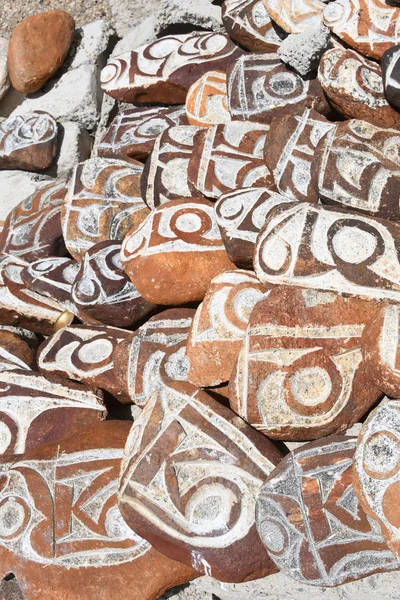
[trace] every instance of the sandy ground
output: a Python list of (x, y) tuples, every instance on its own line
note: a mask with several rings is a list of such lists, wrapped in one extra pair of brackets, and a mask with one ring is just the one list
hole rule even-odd
[(78, 27), (84, 24), (100, 18), (104, 18), (112, 23), (112, 17), (109, 5), (108, 0), (0, 0), (0, 35), (8, 39), (12, 31), (17, 24), (24, 18), (42, 11), (53, 9), (63, 9), (69, 12), (74, 18)]

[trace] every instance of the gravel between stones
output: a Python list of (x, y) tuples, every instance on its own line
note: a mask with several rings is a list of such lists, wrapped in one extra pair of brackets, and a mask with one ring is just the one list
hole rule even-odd
[(63, 9), (70, 13), (74, 18), (78, 27), (102, 17), (113, 24), (113, 20), (109, 5), (108, 0), (1, 0), (0, 5), (0, 35), (9, 38), (16, 25), (24, 18), (37, 13), (53, 9)]

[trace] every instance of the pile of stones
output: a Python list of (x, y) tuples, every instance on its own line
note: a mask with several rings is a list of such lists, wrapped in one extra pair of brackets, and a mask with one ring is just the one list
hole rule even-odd
[[(223, 30), (171, 33), (114, 55), (99, 69), (98, 57), (113, 36), (76, 35), (74, 20), (64, 11), (45, 12), (20, 22), (8, 46), (8, 75), (14, 90), (27, 96), (0, 125), (0, 170), (38, 174), (35, 191), (7, 210), (0, 238), (0, 577), (15, 574), (25, 598), (155, 600), (170, 588), (207, 574), (222, 582), (248, 582), (280, 571), (304, 585), (336, 586), (379, 572), (400, 570), (400, 262), (400, 82), (399, 7), (379, 0), (303, 0), (225, 0), (222, 7)], [(39, 176), (58, 164), (63, 138), (59, 116), (48, 111), (48, 94), (57, 93), (53, 77), (82, 76), (88, 70), (97, 75), (104, 95), (102, 115), (82, 108), (90, 143), (86, 154), (48, 180)]]

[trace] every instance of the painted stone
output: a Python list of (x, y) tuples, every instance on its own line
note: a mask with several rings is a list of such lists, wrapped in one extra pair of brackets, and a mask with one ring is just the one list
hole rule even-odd
[(224, 193), (243, 187), (265, 187), (273, 184), (272, 177), (263, 159), (263, 152), (267, 137), (269, 126), (264, 124), (249, 122), (232, 122), (201, 129), (195, 134), (193, 152), (189, 163), (188, 172), (189, 180), (204, 196), (217, 199)]
[(209, 71), (203, 75), (189, 88), (186, 98), (186, 111), (189, 124), (193, 126), (206, 127), (213, 125), (230, 122), (231, 118), (227, 102), (227, 77), (225, 72), (221, 71)]
[[(400, 193), (400, 178), (397, 164), (385, 157), (379, 149), (379, 144), (384, 144), (383, 152), (398, 160), (400, 137), (398, 131), (379, 129), (363, 121), (352, 120), (335, 125), (318, 146), (312, 168), (314, 176), (317, 181), (318, 194), (323, 203), (335, 205), (342, 205), (354, 211), (373, 216), (398, 221), (400, 217), (399, 197)], [(367, 138), (365, 144), (363, 138)]]
[(263, 0), (225, 0), (222, 6), (222, 19), (225, 27), (230, 37), (236, 42), (248, 50), (255, 52), (270, 50), (276, 51), (279, 47), (282, 41), (287, 35), (283, 30), (272, 21), (263, 3)]
[(9, 331), (3, 328), (0, 332), (0, 372), (6, 371), (10, 371), (18, 369), (31, 370), (35, 368), (36, 364), (36, 350), (35, 345), (31, 343), (31, 340), (27, 339), (23, 335), (19, 335), (16, 331)]
[(300, 6), (296, 0), (263, 0), (265, 8), (270, 16), (282, 29), (288, 33), (299, 33), (319, 28), (322, 23), (323, 13), (325, 5), (323, 1), (319, 0), (304, 0)]
[(27, 265), (21, 272), (21, 278), (26, 288), (48, 298), (55, 300), (61, 307), (75, 314), (77, 311), (71, 297), (72, 290), (72, 286), (80, 268), (80, 264), (74, 260), (64, 257), (51, 257), (40, 259)]
[(97, 149), (99, 156), (125, 159), (129, 157), (138, 160), (145, 160), (150, 153), (158, 136), (171, 126), (188, 124), (185, 107), (148, 107), (142, 108), (136, 107), (121, 110), (112, 121)]
[(184, 103), (188, 89), (194, 82), (206, 72), (214, 70), (225, 70), (230, 63), (235, 61), (243, 52), (233, 44), (228, 35), (220, 33), (194, 31), (188, 34), (166, 36), (145, 45), (132, 52), (128, 52), (112, 59), (101, 72), (101, 86), (105, 92), (120, 101), (134, 103), (154, 103), (177, 104)]
[(257, 528), (269, 554), (282, 573), (304, 584), (328, 587), (335, 586), (380, 572), (400, 570), (400, 563), (389, 550), (375, 520), (366, 515), (355, 494), (352, 483), (352, 467), (356, 441), (353, 437), (332, 436), (324, 440), (319, 440), (305, 445), (286, 456), (264, 483), (257, 502), (256, 513)]
[(400, 109), (400, 97), (399, 93), (400, 87), (400, 45), (395, 45), (386, 50), (382, 56), (381, 62), (384, 90), (385, 96), (389, 103), (396, 109)]
[(257, 278), (250, 271), (237, 271), (223, 273), (212, 280), (207, 290), (203, 301), (197, 309), (191, 328), (186, 351), (190, 364), (188, 380), (199, 387), (215, 386), (228, 381), (236, 361), (251, 313), (256, 303), (262, 298), (264, 290)]
[(266, 222), (258, 237), (254, 257), (254, 270), (259, 280), (264, 284), (278, 284), (299, 285), (305, 288), (333, 291), (369, 298), (400, 300), (400, 264), (397, 249), (400, 238), (400, 226), (394, 222), (341, 211), (335, 208), (299, 202), (294, 204), (283, 204), (272, 209), (266, 217)]
[(19, 368), (11, 371), (1, 371), (0, 376), (0, 455), (9, 454), (21, 454), (48, 442), (59, 439), (66, 435), (72, 435), (82, 429), (106, 418), (107, 411), (102, 399), (101, 393), (91, 390), (86, 386), (72, 382), (67, 382), (58, 378), (48, 381), (39, 372), (23, 370)]
[(124, 269), (143, 298), (154, 304), (169, 305), (179, 305), (194, 301), (201, 301), (211, 280), (220, 273), (235, 268), (227, 256), (215, 217), (213, 203), (198, 199), (191, 202), (184, 200), (173, 200), (162, 205), (151, 213), (138, 229), (129, 233), (124, 239), (121, 250), (121, 262)]
[(380, 60), (386, 50), (399, 42), (400, 8), (379, 0), (337, 0), (326, 5), (323, 15), (324, 24), (344, 42), (365, 56), (375, 59)]
[(37, 355), (38, 367), (47, 376), (54, 375), (79, 381), (93, 387), (98, 387), (109, 392), (122, 402), (129, 402), (115, 374), (113, 353), (118, 345), (133, 335), (130, 331), (104, 326), (73, 326), (62, 328), (46, 339), (40, 347)]
[(387, 305), (377, 310), (370, 322), (367, 325), (363, 333), (361, 344), (364, 362), (372, 380), (374, 381), (376, 386), (384, 393), (395, 398), (400, 398), (400, 370), (398, 361), (399, 327), (400, 329), (399, 314), (399, 308), (395, 305)]
[(194, 150), (195, 137), (200, 128), (192, 126), (177, 126), (166, 129), (156, 140), (151, 153), (145, 165), (141, 181), (141, 191), (142, 197), (150, 209), (156, 208), (166, 202), (180, 198), (203, 198), (202, 195), (188, 179), (188, 172), (189, 162)]
[(86, 252), (72, 286), (72, 300), (82, 320), (92, 320), (116, 327), (135, 327), (150, 313), (155, 309), (153, 305), (142, 298), (125, 272), (122, 268), (120, 258), (121, 242), (106, 241), (96, 244)]
[(380, 397), (381, 392), (370, 379), (368, 371), (363, 363), (361, 348), (361, 336), (365, 326), (375, 313), (379, 303), (308, 289), (280, 286), (266, 293), (253, 309), (237, 362), (230, 381), (230, 404), (232, 409), (254, 427), (273, 438), (300, 441), (322, 437), (334, 433), (342, 433), (359, 420)]
[(293, 201), (289, 198), (285, 198), (268, 188), (241, 188), (234, 191), (221, 195), (215, 205), (215, 215), (229, 259), (237, 266), (244, 269), (252, 269), (254, 249), (258, 234), (264, 224), (266, 215), (272, 207), (277, 204)]
[(368, 514), (377, 519), (387, 543), (395, 556), (400, 557), (399, 489), (400, 485), (399, 471), (400, 461), (400, 443), (399, 432), (400, 422), (399, 401), (385, 399), (372, 411), (363, 425), (358, 438), (357, 448), (354, 459), (353, 474), (353, 483), (355, 491), (363, 508)]
[(13, 87), (21, 93), (32, 93), (38, 91), (56, 72), (62, 65), (72, 43), (74, 35), (75, 23), (71, 15), (63, 10), (50, 10), (33, 15), (22, 20), (13, 31), (8, 48), (8, 62), (9, 74)]
[(320, 82), (315, 78), (302, 78), (300, 74), (288, 68), (282, 62), (277, 54), (271, 52), (262, 54), (257, 53), (242, 55), (227, 71), (227, 85), (229, 109), (233, 120), (271, 123), (272, 118), (279, 114), (279, 110), (290, 105), (300, 108), (314, 108), (322, 114), (327, 114), (330, 110), (326, 100)]
[(119, 492), (119, 507), (127, 523), (161, 552), (219, 580), (237, 582), (262, 577), (274, 570), (256, 530), (255, 521), (255, 505), (258, 492), (263, 482), (281, 458), (280, 453), (267, 438), (248, 426), (229, 409), (220, 405), (207, 394), (191, 385), (180, 382), (172, 385), (153, 395), (132, 427), (125, 450)]
[(140, 181), (143, 168), (142, 164), (132, 160), (129, 161), (96, 157), (77, 164), (63, 205), (62, 226), (66, 246), (71, 255), (78, 261), (82, 260), (85, 252), (97, 243), (108, 240), (121, 240), (132, 227), (138, 226), (149, 212), (140, 195)]
[(70, 437), (43, 445), (20, 456), (6, 456), (1, 461), (0, 524), (0, 553), (1, 577), (11, 572), (15, 574), (26, 598), (33, 599), (47, 598), (62, 600), (78, 598), (84, 588), (87, 600), (107, 600), (114, 597), (136, 600), (154, 600), (168, 588), (186, 582), (195, 577), (194, 571), (158, 553), (125, 524), (118, 509), (116, 493), (123, 449), (129, 430), (130, 422), (108, 421), (88, 428)]
[(66, 255), (66, 251), (61, 226), (61, 212), (62, 202), (66, 192), (65, 184), (61, 182), (48, 185), (39, 189), (20, 203), (8, 214), (2, 231), (0, 235), (0, 247), (2, 252), (17, 256), (30, 262), (43, 258)]
[(318, 78), (324, 91), (333, 107), (346, 118), (354, 118), (366, 120), (378, 126), (400, 128), (400, 114), (390, 106), (385, 97), (383, 84), (381, 67), (376, 63), (363, 57), (355, 51), (342, 48), (334, 48), (324, 53), (319, 64)]
[(55, 324), (63, 311), (62, 307), (52, 298), (48, 298), (30, 289), (24, 283), (21, 276), (22, 271), (28, 266), (28, 263), (10, 255), (0, 254), (0, 321), (3, 325), (20, 326), (38, 333), (46, 335), (52, 333)]
[(318, 202), (318, 192), (317, 173), (313, 173), (312, 166), (318, 145), (334, 125), (314, 110), (307, 108), (303, 109), (293, 106), (282, 110), (277, 117), (273, 119), (268, 135), (268, 140), (265, 148), (264, 157), (266, 163), (273, 176), (276, 187), (281, 194), (289, 198), (311, 202)]
[(133, 403), (141, 407), (145, 405), (152, 394), (174, 381), (187, 381), (189, 366), (186, 350), (189, 333), (195, 313), (195, 309), (180, 308), (178, 309), (169, 309), (154, 316), (139, 328), (135, 334), (121, 343), (115, 348), (113, 356), (115, 373), (120, 386)]
[(23, 115), (11, 116), (0, 122), (0, 169), (15, 169), (31, 171), (41, 171), (47, 169), (51, 164), (56, 156), (58, 144), (58, 134), (57, 123), (51, 115), (43, 111), (33, 111)]

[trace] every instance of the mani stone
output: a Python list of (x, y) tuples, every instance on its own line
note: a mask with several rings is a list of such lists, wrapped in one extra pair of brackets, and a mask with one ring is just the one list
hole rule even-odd
[(138, 160), (143, 160), (147, 158), (153, 148), (156, 138), (168, 128), (177, 125), (188, 125), (185, 107), (173, 107), (158, 107), (130, 108), (122, 110), (115, 116), (107, 131), (101, 140), (97, 150), (99, 156), (125, 159), (129, 157)]
[(280, 286), (271, 289), (254, 307), (242, 344), (239, 356), (230, 381), (230, 405), (233, 410), (252, 425), (266, 435), (280, 440), (299, 441), (314, 439), (335, 433), (342, 433), (359, 420), (382, 395), (363, 363), (361, 348), (361, 337), (364, 328), (380, 305), (376, 302), (308, 289)]
[(145, 166), (141, 180), (141, 191), (142, 197), (151, 210), (166, 202), (180, 198), (195, 199), (204, 197), (188, 179), (189, 162), (194, 150), (195, 136), (201, 129), (196, 126), (170, 126), (157, 138)]
[(28, 263), (16, 257), (4, 254), (0, 254), (0, 321), (3, 325), (20, 326), (41, 334), (48, 335), (53, 331), (57, 319), (61, 316), (63, 309), (54, 299), (43, 296), (30, 289), (25, 285), (21, 276), (22, 271), (28, 266)]
[(326, 5), (323, 15), (324, 24), (341, 40), (365, 56), (379, 61), (386, 50), (399, 42), (400, 8), (379, 0), (337, 0)]
[(400, 128), (400, 114), (390, 106), (385, 97), (381, 68), (378, 64), (363, 57), (353, 50), (342, 48), (334, 48), (329, 50), (322, 56), (319, 66), (318, 78), (324, 91), (333, 107), (346, 118), (354, 118), (366, 120), (378, 126)]
[(62, 218), (62, 226), (65, 243), (69, 252), (76, 260), (81, 261), (86, 251), (99, 242), (110, 240), (122, 240), (128, 231), (133, 227), (137, 227), (149, 212), (140, 195), (140, 181), (143, 168), (142, 164), (134, 160), (129, 161), (96, 157), (77, 164), (67, 193), (64, 200)]
[(71, 15), (62, 10), (49, 10), (23, 19), (14, 30), (9, 43), (8, 54), (9, 74), (13, 87), (21, 93), (32, 93), (38, 91), (56, 72), (62, 65), (72, 43), (75, 29), (75, 22)]
[(134, 103), (154, 103), (177, 104), (184, 103), (188, 89), (198, 78), (208, 71), (217, 70), (224, 70), (242, 54), (242, 50), (235, 46), (227, 34), (208, 32), (195, 32), (187, 34), (165, 36), (133, 51), (120, 55), (109, 61), (101, 73), (101, 84), (104, 91), (119, 101)]
[(164, 310), (151, 318), (132, 335), (116, 347), (113, 354), (115, 374), (120, 386), (130, 401), (140, 407), (144, 406), (152, 394), (174, 381), (187, 381), (189, 366), (189, 362), (186, 352), (187, 340), (195, 313), (195, 309), (181, 308)]
[(204, 392), (189, 384), (180, 382), (173, 384), (153, 394), (132, 428), (126, 445), (119, 490), (119, 507), (125, 520), (134, 531), (149, 541), (158, 551), (220, 581), (233, 582), (255, 579), (272, 573), (274, 569), (256, 530), (255, 521), (256, 498), (263, 482), (281, 459), (280, 453), (267, 438), (248, 426), (228, 408), (221, 405)]
[(396, 109), (400, 109), (400, 45), (396, 45), (391, 47), (387, 50), (384, 53), (381, 60), (381, 65), (384, 89), (385, 96), (390, 105)]
[(228, 258), (215, 217), (213, 204), (206, 200), (195, 199), (191, 202), (177, 199), (163, 204), (150, 214), (137, 230), (132, 230), (124, 239), (121, 251), (121, 264), (142, 297), (153, 304), (170, 305), (178, 305), (203, 299), (209, 282), (218, 274), (235, 268)]
[(283, 195), (291, 199), (312, 202), (318, 202), (318, 173), (313, 172), (312, 167), (318, 145), (334, 125), (313, 109), (308, 108), (302, 109), (295, 105), (282, 109), (272, 121), (264, 151), (264, 159), (273, 177), (277, 190)]
[(384, 393), (397, 399), (400, 398), (400, 366), (398, 352), (399, 354), (399, 333), (400, 329), (399, 314), (399, 308), (395, 305), (387, 305), (377, 310), (370, 322), (365, 327), (361, 341), (361, 345), (364, 361), (370, 377), (378, 388)]
[(399, 202), (400, 190), (399, 161), (400, 140), (398, 131), (381, 129), (362, 121), (353, 120), (335, 125), (323, 139), (317, 148), (312, 167), (313, 179), (318, 181), (318, 195), (322, 202), (331, 205), (341, 205), (354, 211), (373, 216), (396, 221), (400, 220), (400, 207)]
[(49, 113), (42, 111), (34, 111), (21, 115), (11, 116), (0, 122), (0, 169), (15, 169), (31, 171), (43, 171), (51, 165), (57, 153), (58, 141), (58, 130), (56, 121)]
[(258, 237), (254, 255), (254, 271), (262, 284), (272, 284), (299, 285), (305, 288), (332, 291), (368, 298), (400, 301), (400, 264), (397, 249), (400, 242), (400, 225), (391, 221), (368, 217), (329, 207), (299, 202), (278, 205), (270, 211), (266, 218), (265, 224)]
[(253, 269), (253, 253), (258, 234), (264, 224), (266, 215), (273, 206), (285, 202), (291, 202), (291, 198), (286, 198), (268, 188), (241, 188), (221, 195), (215, 205), (215, 215), (229, 259), (239, 268), (248, 269)]
[(21, 279), (27, 288), (36, 293), (56, 301), (61, 307), (75, 314), (77, 311), (71, 297), (73, 283), (80, 267), (79, 263), (72, 259), (64, 257), (50, 257), (48, 258), (40, 259), (27, 265), (21, 272)]
[(354, 492), (352, 481), (353, 458), (356, 447), (356, 439), (342, 436), (333, 436), (301, 446), (287, 455), (270, 475), (262, 487), (257, 501), (256, 512), (257, 529), (270, 556), (282, 573), (303, 584), (327, 587), (336, 586), (380, 572), (399, 570), (400, 564), (387, 546), (376, 521), (365, 513)]
[(270, 17), (287, 33), (299, 33), (313, 29), (319, 28), (322, 23), (323, 13), (325, 5), (323, 1), (319, 0), (305, 0), (299, 5), (296, 1), (290, 0), (263, 0), (266, 9)]
[(189, 180), (201, 194), (210, 198), (217, 199), (224, 193), (243, 187), (264, 187), (273, 184), (272, 178), (263, 158), (263, 152), (267, 137), (269, 126), (264, 124), (251, 122), (232, 122), (201, 129), (195, 135), (192, 156), (189, 163), (188, 172)]
[(0, 372), (16, 370), (16, 369), (33, 370), (36, 365), (36, 348), (34, 343), (23, 335), (18, 334), (17, 330), (13, 331), (11, 327), (10, 330), (4, 329), (0, 329)]
[(237, 270), (220, 274), (211, 281), (208, 287), (203, 301), (196, 310), (187, 343), (187, 354), (190, 364), (188, 380), (199, 387), (216, 386), (228, 381), (240, 350), (250, 316), (255, 304), (262, 298), (264, 290), (257, 278), (249, 271)]
[(72, 286), (72, 300), (82, 320), (87, 321), (99, 322), (116, 327), (136, 327), (156, 307), (141, 297), (122, 267), (120, 258), (121, 242), (105, 241), (95, 245), (86, 252)]
[(106, 418), (107, 412), (101, 393), (90, 390), (87, 386), (55, 378), (50, 382), (38, 372), (20, 369), (0, 372), (0, 455), (21, 454), (48, 442), (59, 439), (66, 435), (71, 435), (93, 424)]
[(231, 118), (227, 102), (227, 80), (226, 73), (222, 71), (211, 71), (206, 73), (195, 82), (189, 89), (186, 98), (186, 111), (189, 124), (193, 126), (206, 127), (217, 124), (230, 122)]
[(357, 448), (354, 459), (353, 474), (353, 483), (355, 491), (363, 509), (373, 518), (377, 519), (387, 543), (396, 557), (400, 558), (400, 517), (399, 513), (400, 465), (400, 409), (398, 400), (385, 399), (372, 411), (363, 425), (359, 434)]
[(264, 5), (262, 0), (225, 0), (222, 6), (222, 19), (225, 27), (230, 37), (236, 42), (248, 50), (255, 52), (259, 52), (271, 50), (276, 51), (287, 34), (278, 26), (271, 19)]
[(135, 600), (154, 600), (168, 588), (187, 582), (195, 577), (195, 571), (156, 552), (149, 543), (138, 536), (125, 524), (117, 506), (118, 479), (123, 451), (130, 426), (130, 422), (108, 421), (85, 428), (74, 435), (43, 445), (20, 456), (9, 455), (1, 460), (2, 484), (0, 494), (0, 577), (14, 573), (26, 598), (50, 598), (54, 600), (78, 598), (84, 588), (87, 600), (108, 600), (113, 597)]
[(270, 52), (262, 54), (257, 53), (243, 55), (228, 69), (227, 76), (228, 105), (233, 120), (244, 121), (253, 121), (265, 123), (270, 123), (273, 117), (278, 114), (280, 109), (292, 105), (298, 108), (314, 108), (319, 112), (326, 115), (330, 111), (321, 86), (317, 78), (305, 78), (283, 64), (278, 54)]
[(2, 252), (13, 255), (30, 262), (51, 256), (61, 256), (67, 254), (61, 228), (61, 212), (62, 202), (67, 190), (63, 182), (55, 182), (39, 189), (16, 206), (7, 216), (0, 237), (0, 247)]
[(134, 334), (126, 330), (103, 326), (95, 326), (77, 325), (60, 329), (47, 338), (39, 348), (37, 358), (39, 369), (48, 377), (55, 375), (79, 381), (89, 386), (106, 390), (122, 402), (130, 402), (122, 389), (114, 370), (114, 352), (117, 346)]

